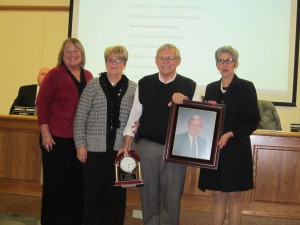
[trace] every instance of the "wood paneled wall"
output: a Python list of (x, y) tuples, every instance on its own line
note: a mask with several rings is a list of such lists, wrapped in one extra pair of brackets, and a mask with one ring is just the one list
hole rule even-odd
[[(243, 225), (250, 225), (254, 224), (259, 225), (293, 225), (300, 224), (300, 133), (280, 132), (257, 131), (251, 137), (254, 166), (254, 175), (255, 189), (243, 193)], [(201, 192), (197, 187), (200, 169), (189, 167), (187, 173), (183, 197), (181, 203), (181, 225), (210, 225), (212, 204), (211, 199), (211, 191)], [(132, 218), (133, 210), (140, 210), (139, 189), (128, 189), (127, 206), (127, 225), (142, 225), (142, 219)], [(225, 224), (229, 224), (226, 219)]]
[[(300, 224), (300, 133), (256, 131), (251, 137), (254, 165), (254, 176), (255, 186), (254, 190), (243, 193), (243, 225), (293, 225)], [(0, 212), (18, 213), (39, 216), (40, 214), (42, 182), (41, 175), (41, 156), (38, 141), (38, 125), (35, 117), (19, 116), (0, 116)], [(188, 167), (184, 191), (181, 204), (181, 225), (206, 225), (210, 224), (211, 214), (211, 192), (200, 192), (197, 187), (199, 172), (199, 168)], [(127, 208), (125, 225), (142, 225), (142, 219), (134, 218), (133, 214), (140, 213), (140, 208), (139, 188), (129, 188), (127, 194)]]
[[(38, 5), (33, 5), (39, 1), (23, 0), (17, 5), (13, 3), (17, 1), (5, 0), (0, 0), (0, 25), (1, 29), (0, 42), (0, 47), (1, 51), (0, 58), (1, 63), (0, 72), (1, 76), (0, 91), (0, 114), (8, 114), (11, 105), (17, 96), (19, 87), (23, 85), (36, 84), (38, 72), (41, 67), (46, 67), (53, 68), (56, 64), (59, 51), (62, 43), (68, 36), (68, 27), (69, 5), (51, 5), (52, 0), (46, 0), (40, 1)], [(52, 1), (58, 3), (58, 0)], [(62, 3), (67, 0), (61, 0)]]
[(41, 156), (38, 141), (38, 136), (39, 130), (36, 118), (28, 116), (0, 116), (0, 212), (12, 212), (30, 215), (40, 215), (42, 184), (41, 173), (42, 175)]

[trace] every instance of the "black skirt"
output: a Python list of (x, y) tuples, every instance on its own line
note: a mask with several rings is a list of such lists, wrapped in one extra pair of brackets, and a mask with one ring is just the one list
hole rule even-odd
[(199, 177), (199, 181), (198, 186), (200, 190), (205, 191), (206, 189), (211, 190), (227, 192), (245, 191), (248, 190), (253, 189), (253, 165), (250, 138), (245, 138), (241, 140), (233, 140), (229, 142), (220, 151), (218, 166), (217, 170), (209, 169), (201, 169)]

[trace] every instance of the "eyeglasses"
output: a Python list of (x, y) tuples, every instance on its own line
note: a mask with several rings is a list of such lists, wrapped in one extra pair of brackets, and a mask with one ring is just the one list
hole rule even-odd
[(110, 58), (106, 61), (111, 64), (114, 63), (118, 64), (122, 63), (126, 63), (126, 61), (125, 60), (117, 59)]
[(179, 57), (175, 57), (169, 56), (171, 57), (156, 57), (158, 60), (162, 62), (166, 60), (167, 62), (172, 61), (178, 58)]
[(231, 58), (227, 58), (229, 59), (218, 59), (217, 62), (218, 65), (225, 65), (223, 64), (231, 65), (235, 60)]

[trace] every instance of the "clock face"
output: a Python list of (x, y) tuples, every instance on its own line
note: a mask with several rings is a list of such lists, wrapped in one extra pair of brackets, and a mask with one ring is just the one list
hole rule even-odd
[(137, 165), (135, 159), (130, 156), (125, 156), (121, 159), (120, 160), (120, 167), (124, 172), (131, 173), (134, 171)]

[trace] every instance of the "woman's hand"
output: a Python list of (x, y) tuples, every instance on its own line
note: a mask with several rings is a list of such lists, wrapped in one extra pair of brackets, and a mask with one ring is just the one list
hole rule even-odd
[(214, 106), (217, 105), (217, 102), (215, 101), (210, 100), (205, 102), (209, 103), (209, 104)]
[(222, 149), (227, 143), (230, 138), (234, 136), (233, 132), (229, 131), (231, 132), (228, 132), (222, 135), (222, 136), (218, 143), (220, 149)]
[(53, 149), (53, 145), (57, 144), (55, 143), (49, 130), (49, 125), (47, 124), (43, 124), (40, 126), (40, 130), (42, 138), (42, 144), (45, 149), (49, 152)]
[(82, 163), (85, 163), (87, 159), (87, 150), (85, 146), (82, 146), (78, 148), (77, 151), (77, 156), (78, 160)]
[(43, 133), (42, 134), (42, 144), (47, 151), (49, 152), (53, 149), (53, 145), (57, 144), (54, 141), (50, 132), (45, 132)]

